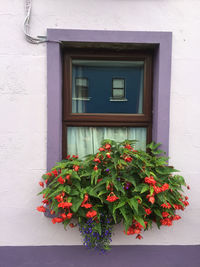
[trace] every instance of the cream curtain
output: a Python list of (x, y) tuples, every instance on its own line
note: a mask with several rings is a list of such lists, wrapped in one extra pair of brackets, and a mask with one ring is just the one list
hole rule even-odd
[(80, 158), (83, 158), (85, 155), (90, 154), (97, 152), (97, 151), (100, 146), (103, 139), (111, 139), (117, 141), (123, 141), (126, 139), (133, 140), (137, 140), (135, 148), (144, 150), (146, 146), (146, 128), (119, 127), (67, 127), (67, 148), (68, 154), (73, 155), (79, 155)]

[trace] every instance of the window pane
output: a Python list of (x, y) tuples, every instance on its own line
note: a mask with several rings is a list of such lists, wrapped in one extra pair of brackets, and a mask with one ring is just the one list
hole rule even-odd
[(113, 79), (113, 88), (124, 88), (124, 79), (115, 79), (117, 78)]
[(135, 146), (136, 149), (140, 149), (145, 150), (146, 146), (146, 135), (147, 133), (146, 128), (139, 127), (135, 128), (131, 127), (67, 127), (67, 148), (68, 154), (73, 155), (77, 155), (81, 158), (88, 154), (96, 153), (100, 146), (103, 139), (111, 139), (117, 141), (124, 141), (125, 139), (134, 140), (138, 141)]
[(116, 98), (123, 98), (124, 96), (124, 89), (113, 89), (113, 97)]
[[(117, 61), (95, 60), (82, 60), (74, 59), (72, 62), (72, 113), (108, 113), (112, 114), (116, 113), (121, 114), (139, 114), (143, 113), (143, 87), (144, 65), (144, 61)], [(87, 80), (88, 92), (88, 99), (76, 99), (76, 83), (78, 78), (78, 86), (85, 86), (86, 82), (83, 80), (79, 80), (82, 77)], [(124, 88), (127, 101), (112, 101), (113, 88), (119, 89), (120, 88)]]
[(76, 78), (75, 82), (76, 80), (76, 86), (82, 86), (87, 87), (88, 85), (88, 80), (85, 78)]

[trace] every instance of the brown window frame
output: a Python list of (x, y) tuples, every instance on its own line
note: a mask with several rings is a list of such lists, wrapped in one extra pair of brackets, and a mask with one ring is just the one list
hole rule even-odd
[[(99, 127), (97, 126), (108, 127), (143, 127), (147, 128), (147, 143), (150, 143), (152, 140), (152, 93), (153, 67), (152, 69), (153, 61), (153, 57), (152, 50), (133, 50), (129, 51), (109, 49), (98, 49), (68, 48), (63, 48), (63, 107), (62, 126), (63, 130), (62, 143), (62, 155), (64, 159), (67, 154), (67, 127), (72, 126)], [(143, 103), (143, 114), (109, 114), (105, 113), (101, 114), (97, 113), (72, 113), (72, 59), (114, 60), (140, 61), (144, 61), (144, 80)]]

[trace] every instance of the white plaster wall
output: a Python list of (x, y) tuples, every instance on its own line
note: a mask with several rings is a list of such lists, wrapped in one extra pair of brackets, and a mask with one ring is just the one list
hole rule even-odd
[[(189, 193), (190, 205), (182, 215), (182, 220), (167, 228), (163, 227), (160, 231), (155, 228), (151, 231), (145, 232), (144, 239), (140, 241), (124, 235), (121, 228), (117, 226), (116, 233), (113, 237), (113, 244), (200, 244), (200, 200), (200, 110), (199, 106), (200, 90), (199, 80), (200, 66), (200, 55), (199, 51), (200, 37), (199, 31), (200, 27), (200, 0), (41, 0), (33, 0), (32, 33), (36, 35), (45, 35), (48, 28), (112, 30), (153, 31), (173, 31), (173, 45), (172, 66), (170, 126), (170, 148), (171, 164), (181, 170), (191, 188)], [(0, 245), (71, 245), (82, 244), (77, 229), (71, 229), (65, 232), (62, 225), (53, 225), (52, 222), (34, 209), (40, 204), (40, 198), (35, 195), (39, 192), (38, 182), (46, 167), (46, 77), (46, 45), (34, 45), (27, 43), (24, 39), (22, 31), (22, 24), (24, 17), (24, 0), (0, 0), (0, 114), (1, 118), (0, 127), (0, 210), (1, 214), (0, 227)]]

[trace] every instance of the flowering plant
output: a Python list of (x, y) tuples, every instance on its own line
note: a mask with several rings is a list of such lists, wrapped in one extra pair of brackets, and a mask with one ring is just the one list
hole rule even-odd
[[(182, 218), (177, 214), (177, 210), (184, 210), (188, 203), (188, 197), (183, 195), (182, 186), (186, 186), (184, 178), (174, 173), (178, 171), (167, 165), (167, 158), (160, 155), (164, 152), (158, 149), (159, 144), (152, 143), (146, 147), (148, 152), (142, 151), (138, 151), (134, 149), (134, 141), (125, 140), (124, 142), (117, 142), (110, 140), (104, 140), (97, 154), (86, 156), (84, 160), (80, 160), (77, 155), (69, 156), (55, 165), (51, 171), (42, 176), (47, 186), (38, 194), (43, 194), (43, 205), (37, 208), (37, 210), (44, 213), (48, 206), (53, 217), (52, 223), (63, 223), (65, 228), (68, 224), (72, 227), (77, 226), (72, 220), (76, 221), (79, 227), (80, 232), (83, 237), (83, 244), (90, 248), (96, 248), (102, 251), (109, 249), (111, 240), (113, 225), (123, 222), (124, 226), (124, 233), (127, 235), (136, 235), (137, 240), (142, 238), (141, 232), (151, 229), (152, 223), (156, 223), (159, 229), (161, 225), (170, 226), (176, 221)], [(39, 182), (40, 186), (44, 187), (44, 182)]]

